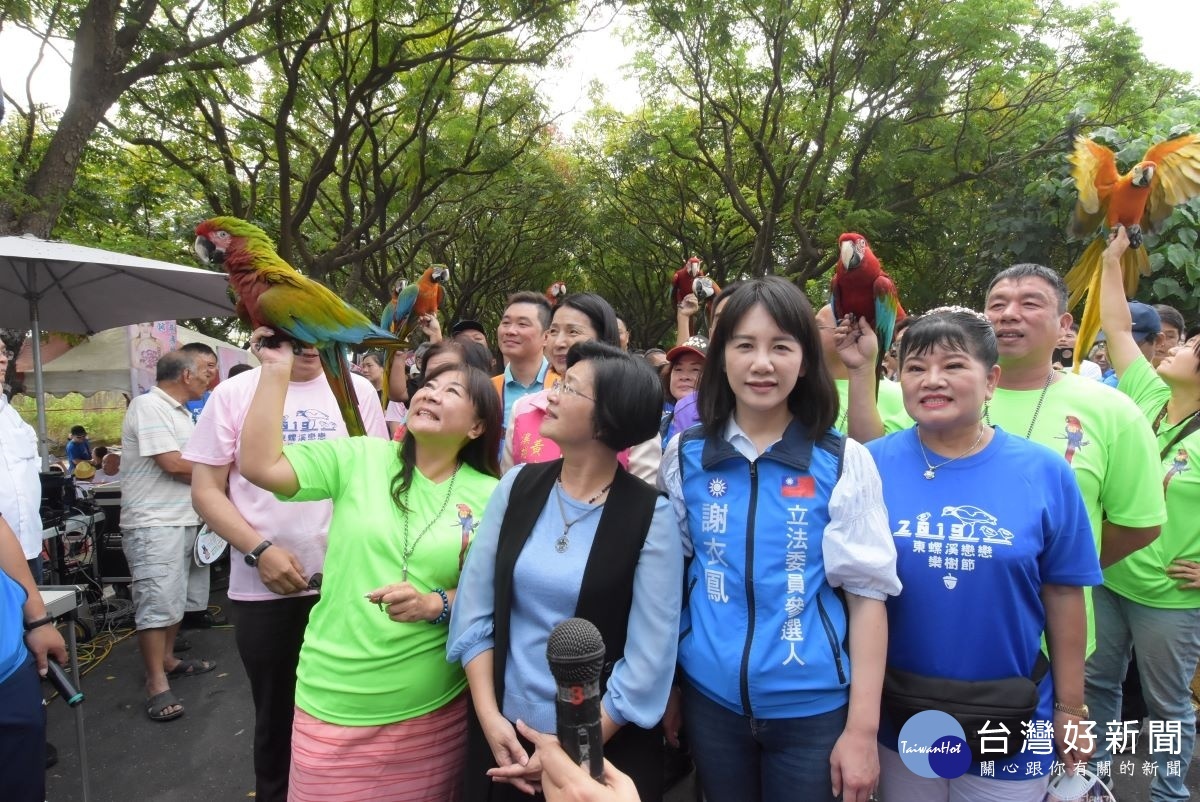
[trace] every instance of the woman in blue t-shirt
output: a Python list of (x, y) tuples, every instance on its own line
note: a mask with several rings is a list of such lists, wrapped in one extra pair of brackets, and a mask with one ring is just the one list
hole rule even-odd
[[(888, 711), (897, 702), (886, 682), (880, 734), (881, 791), (887, 802), (936, 802), (956, 798), (1042, 801), (1055, 754), (1070, 768), (1087, 754), (1063, 744), (1067, 726), (1089, 719), (1082, 693), (1086, 626), (1083, 587), (1101, 582), (1098, 558), (1080, 493), (1068, 464), (1051, 450), (986, 424), (983, 410), (999, 379), (997, 336), (983, 315), (958, 307), (932, 310), (909, 327), (899, 350), (899, 372), (906, 410), (918, 425), (867, 444), (881, 475), (904, 592), (888, 600), (889, 680), (905, 673), (936, 682), (942, 697), (928, 708), (945, 711), (974, 698), (958, 699), (947, 681), (993, 681), (1026, 678), (1037, 682), (1036, 705), (1022, 750), (1006, 758), (998, 750), (1011, 738), (1024, 738), (1023, 726), (982, 742), (980, 751), (944, 778), (931, 769), (929, 757), (909, 750), (913, 733), (898, 741), (901, 725)], [(874, 409), (872, 372), (853, 369), (873, 364), (876, 344), (868, 326), (846, 323), (839, 329), (840, 352), (851, 369), (851, 411)], [(1040, 658), (1043, 631), (1049, 648), (1049, 672)]]

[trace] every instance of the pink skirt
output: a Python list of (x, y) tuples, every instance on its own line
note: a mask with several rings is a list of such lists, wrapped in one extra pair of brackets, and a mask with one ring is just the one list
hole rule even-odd
[(288, 802), (422, 802), (459, 800), (466, 753), (466, 723), (467, 699), (464, 695), (437, 710), (414, 719), (378, 726), (342, 726), (320, 721), (297, 707), (294, 718)]

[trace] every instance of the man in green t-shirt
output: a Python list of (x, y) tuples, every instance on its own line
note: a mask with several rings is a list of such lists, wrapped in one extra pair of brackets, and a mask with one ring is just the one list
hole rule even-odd
[[(998, 387), (988, 409), (989, 422), (1060, 452), (1072, 467), (1088, 511), (1102, 567), (1110, 566), (1152, 542), (1158, 535), (1165, 516), (1154, 433), (1136, 405), (1124, 395), (1097, 382), (1052, 369), (1053, 353), (1060, 331), (1071, 323), (1071, 315), (1066, 311), (1067, 291), (1060, 275), (1041, 265), (1019, 264), (997, 274), (988, 289), (985, 312), (997, 333), (1001, 371)], [(1086, 594), (1089, 626), (1087, 654), (1095, 649), (1091, 596)]]

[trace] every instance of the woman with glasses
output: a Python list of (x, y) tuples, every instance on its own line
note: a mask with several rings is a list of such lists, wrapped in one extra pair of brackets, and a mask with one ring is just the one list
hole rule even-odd
[[(546, 336), (545, 352), (555, 374), (561, 377), (567, 368), (567, 352), (574, 343), (595, 340), (619, 348), (619, 331), (615, 312), (606, 300), (593, 293), (575, 293), (564, 297), (555, 311)], [(552, 438), (542, 434), (541, 425), (547, 414), (549, 390), (520, 398), (513, 406), (512, 422), (506, 432), (500, 470), (505, 472), (514, 465), (552, 461), (560, 456), (559, 446)], [(661, 445), (656, 437), (634, 444), (619, 455), (620, 461), (630, 472), (648, 482), (654, 482), (661, 456)]]
[[(458, 800), (466, 742), (466, 677), (444, 658), (448, 624), (463, 561), (479, 516), (496, 485), (500, 403), (485, 373), (454, 365), (432, 372), (411, 400), (407, 431), (402, 444), (371, 437), (314, 440), (282, 446), (280, 424), (293, 357), (291, 342), (268, 348), (261, 343), (272, 331), (260, 327), (251, 339), (262, 364), (261, 375), (242, 429), (239, 463), (244, 478), (288, 501), (333, 500), (319, 600), (309, 616), (297, 669), (289, 800), (299, 802), (344, 798), (383, 800)], [(269, 543), (247, 556), (259, 559)]]
[(633, 779), (644, 802), (662, 798), (663, 739), (656, 727), (664, 711), (673, 675), (682, 581), (682, 553), (678, 529), (667, 501), (651, 487), (620, 467), (618, 453), (656, 435), (662, 400), (661, 384), (653, 369), (641, 359), (599, 342), (581, 342), (570, 347), (562, 377), (548, 393), (540, 433), (555, 443), (561, 457), (550, 462), (522, 465), (506, 474), (488, 506), (465, 566), (449, 640), (448, 659), (462, 663), (469, 679), (474, 711), (467, 765), (466, 796), (474, 802), (523, 799), (540, 788), (540, 761), (514, 728), (520, 720), (537, 731), (554, 733), (556, 687), (545, 658), (548, 634), (558, 623), (575, 615), (595, 623), (606, 645), (601, 704), (605, 756)]

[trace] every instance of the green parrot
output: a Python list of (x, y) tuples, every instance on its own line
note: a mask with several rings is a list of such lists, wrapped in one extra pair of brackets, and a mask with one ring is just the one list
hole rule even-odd
[(265, 325), (301, 344), (309, 344), (317, 349), (322, 366), (351, 436), (365, 435), (346, 353), (346, 345), (395, 348), (399, 343), (396, 337), (376, 325), (324, 285), (307, 277), (279, 258), (269, 237), (259, 227), (234, 217), (215, 217), (199, 224), (196, 229), (195, 252), (204, 263), (220, 265), (228, 275), (231, 287), (237, 298), (236, 308), (241, 318), (251, 330)]

